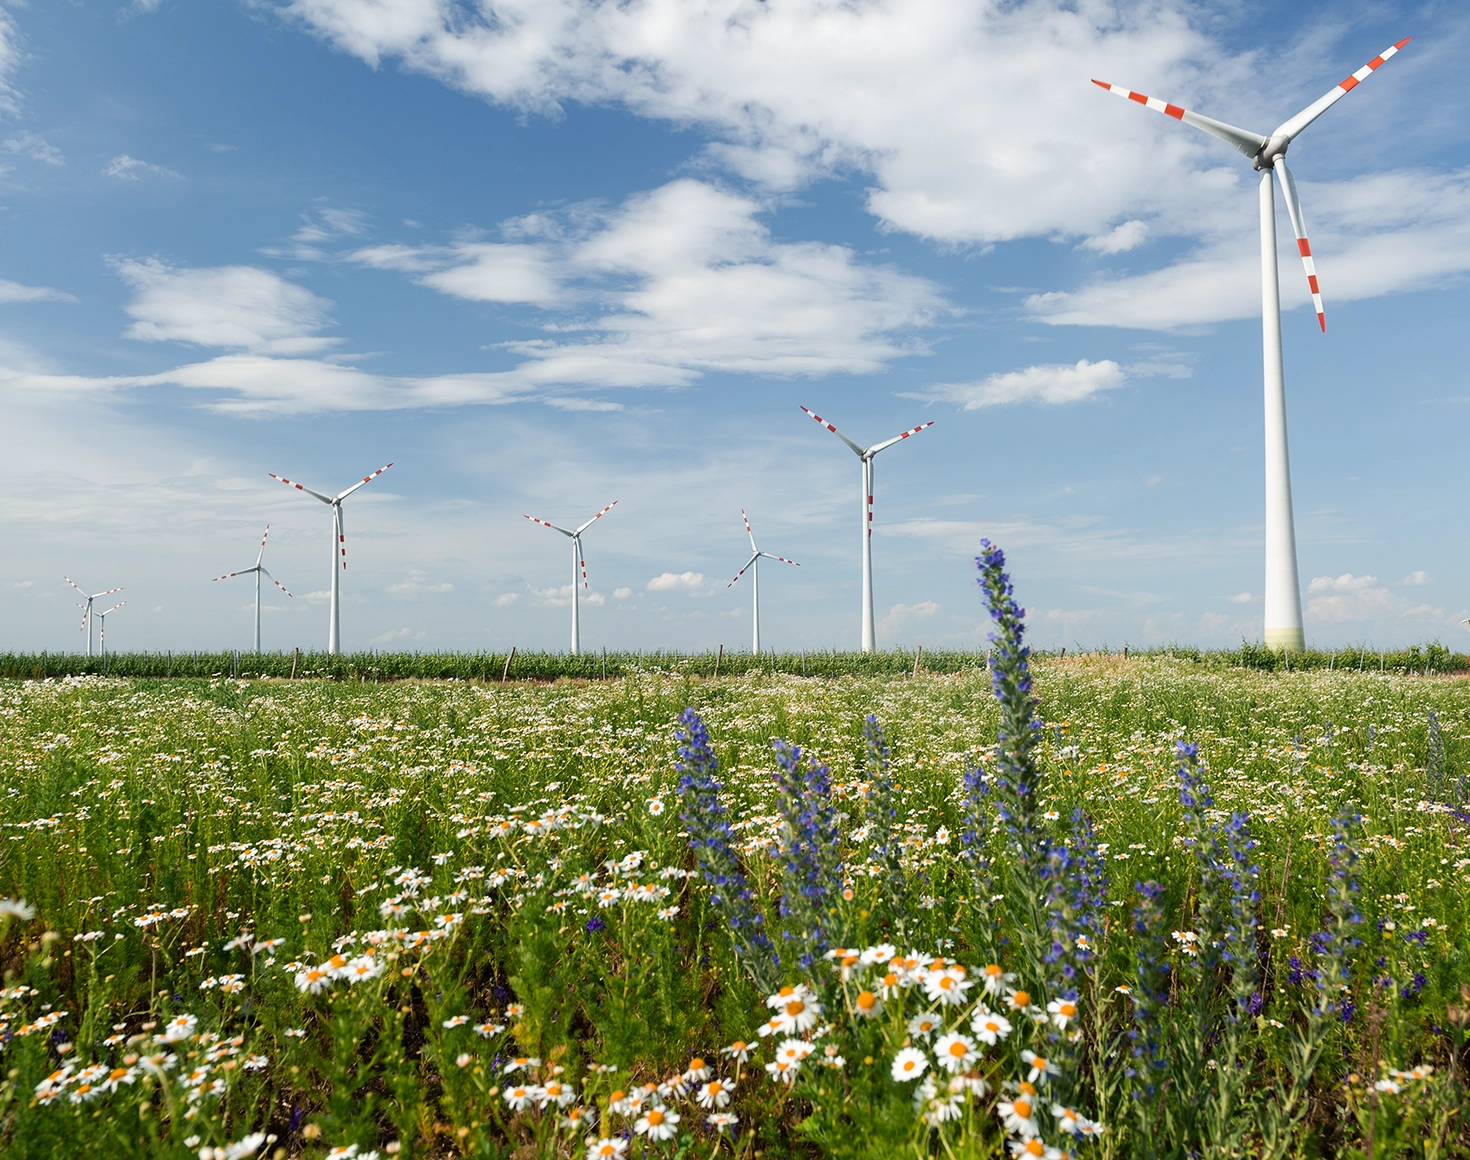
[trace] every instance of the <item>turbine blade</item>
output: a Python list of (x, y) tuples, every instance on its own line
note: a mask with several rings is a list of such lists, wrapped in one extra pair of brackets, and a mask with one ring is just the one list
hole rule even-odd
[(335, 502), (339, 502), (349, 496), (358, 489), (379, 476), (394, 465), (391, 461), (383, 467), (365, 477), (335, 497)]
[(257, 566), (259, 566), (263, 557), (263, 553), (268, 535), (270, 525), (266, 525), (265, 531), (262, 538), (257, 559)]
[(727, 585), (727, 589), (735, 584), (758, 558), (760, 557), (761, 553), (757, 552), (747, 561), (747, 564), (739, 571), (734, 579)]
[(330, 504), (333, 502), (332, 498), (286, 478), (278, 476), (273, 473), (268, 473), (270, 477), (298, 490), (317, 498), (323, 502)]
[(934, 425), (934, 420), (906, 431), (895, 437), (879, 444), (869, 449), (867, 454), (871, 456)]
[(800, 566), (799, 562), (767, 553), (762, 552), (758, 554), (765, 558), (771, 559), (796, 566)]
[(544, 520), (527, 515), (523, 517), (535, 523), (549, 528), (569, 537), (573, 537), (576, 533)]
[(1304, 265), (1308, 283), (1321, 331), (1325, 334), (1325, 314), (1313, 258), (1304, 223), (1304, 217), (1294, 180), (1283, 158), (1279, 158), (1274, 167), (1281, 172), (1286, 205), (1296, 238), (1299, 252)]
[(741, 513), (753, 552), (758, 552), (758, 550), (748, 518), (744, 509), (742, 509)]
[(92, 595), (89, 599), (97, 599), (103, 596), (115, 593), (124, 589), (121, 586)]
[(609, 512), (619, 501), (615, 500), (604, 508), (578, 528), (574, 534), (578, 536), (595, 522)]
[(1188, 110), (1176, 105), (1099, 80), (1093, 79), (1094, 84), (1116, 95), (1143, 105), (1197, 128), (1231, 145), (1248, 157), (1254, 158), (1267, 141), (1266, 137)]
[(341, 564), (344, 571), (346, 570), (345, 537), (345, 530), (341, 505), (334, 505), (335, 518), (335, 530), (337, 535)]
[(259, 569), (261, 573), (271, 580), (273, 584), (282, 590), (289, 597), (294, 596), (290, 592), (265, 569), (263, 567)]
[[(590, 590), (590, 586), (588, 582), (585, 559), (579, 551), (578, 555), (581, 574), (584, 589)], [(580, 541), (578, 541), (578, 546), (580, 550)]]
[(108, 609), (104, 612), (99, 614), (101, 617), (107, 615), (119, 609), (127, 603), (127, 601), (122, 601)]
[(1320, 115), (1364, 80), (1408, 43), (1411, 37), (1402, 40), (1391, 46), (1316, 101), (1290, 118), (1275, 130), (1274, 135), (1285, 136), (1289, 142), (1297, 136)]
[(68, 577), (64, 575), (64, 580), (71, 586), (84, 596), (86, 595), (77, 584)]
[[(211, 582), (217, 582), (225, 579), (234, 578), (241, 573), (232, 572), (218, 577), (213, 578)], [(249, 570), (253, 571), (254, 569)]]
[(860, 457), (865, 456), (865, 449), (841, 432), (832, 424), (804, 406), (800, 408), (817, 422), (836, 435)]

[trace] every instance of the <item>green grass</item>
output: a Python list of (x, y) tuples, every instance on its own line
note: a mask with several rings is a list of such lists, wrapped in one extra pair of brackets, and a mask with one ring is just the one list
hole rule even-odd
[[(711, 677), (718, 675), (884, 676), (920, 672), (954, 674), (984, 670), (988, 650), (909, 650), (896, 648), (867, 654), (828, 650), (754, 655), (740, 651), (688, 653), (663, 650), (644, 652), (589, 652), (576, 657), (564, 652), (468, 653), (359, 652), (332, 656), (319, 652), (184, 652), (114, 653), (105, 658), (71, 653), (0, 653), (0, 678), (40, 679), (91, 674), (148, 678), (285, 677), (387, 681), (409, 679), (488, 681), (542, 681), (562, 678), (613, 679), (648, 673)], [(1132, 655), (1187, 661), (1205, 670), (1241, 668), (1269, 671), (1342, 670), (1426, 675), (1470, 672), (1470, 656), (1453, 652), (1438, 641), (1383, 651), (1365, 644), (1287, 654), (1246, 642), (1237, 650), (1203, 650), (1175, 645), (1143, 649), (1103, 649), (1088, 656)], [(1074, 649), (1039, 656), (1077, 656)]]
[[(608, 680), (532, 683), (529, 677), (600, 676), (602, 657), (516, 656), (515, 682), (498, 684), (504, 656), (303, 656), (297, 670), (369, 680), (237, 680), (173, 679), (7, 681), (0, 685), (0, 895), (25, 898), (37, 916), (0, 929), (5, 985), (0, 1141), (19, 1156), (192, 1156), (260, 1129), (291, 1155), (323, 1156), (331, 1145), (415, 1155), (583, 1155), (582, 1131), (558, 1129), (555, 1114), (511, 1111), (498, 1065), (523, 1053), (556, 1067), (605, 1118), (612, 1091), (660, 1079), (753, 1033), (770, 1012), (736, 960), (705, 886), (678, 873), (695, 867), (678, 819), (672, 719), (692, 704), (709, 726), (752, 882), (775, 927), (773, 736), (799, 743), (831, 767), (849, 867), (862, 861), (864, 713), (878, 714), (892, 747), (907, 896), (895, 901), (862, 874), (838, 920), (851, 946), (889, 940), (977, 965), (986, 960), (972, 877), (959, 855), (961, 774), (988, 759), (997, 719), (982, 654), (926, 653), (917, 679), (911, 654), (726, 657), (715, 681), (712, 657), (609, 656)], [(1358, 1015), (1334, 1031), (1293, 1149), (1306, 1154), (1463, 1155), (1461, 988), (1470, 982), (1470, 853), (1463, 777), (1470, 766), (1470, 681), (1396, 674), (1344, 654), (1296, 656), (1291, 673), (1265, 668), (1275, 655), (1242, 651), (1039, 659), (1045, 802), (1063, 818), (1085, 809), (1106, 849), (1113, 913), (1095, 995), (1101, 1011), (1132, 968), (1127, 917), (1136, 880), (1162, 883), (1168, 922), (1188, 930), (1196, 889), (1181, 835), (1173, 742), (1197, 741), (1219, 812), (1250, 811), (1261, 873), (1268, 1003), (1252, 1033), (1249, 1068), (1263, 1081), (1280, 1074), (1301, 1004), (1288, 966), (1322, 922), (1328, 819), (1349, 803), (1363, 813), (1362, 940), (1350, 994)], [(1002, 1144), (989, 1111), (967, 1111), (962, 1137), (914, 1128), (906, 1092), (885, 1077), (904, 1028), (835, 1019), (847, 1066), (789, 1091), (764, 1076), (772, 1040), (742, 1069), (733, 1105), (742, 1133), (721, 1143), (692, 1102), (667, 1153), (691, 1155), (993, 1155)], [(369, 931), (448, 931), (421, 950), (397, 937), (375, 951), (379, 978), (302, 994), (293, 968), (366, 951)], [(135, 1073), (112, 1093), (38, 1104), (35, 1085), (67, 1060)], [(1171, 1155), (1115, 1102), (1097, 1156)], [(666, 899), (602, 906), (575, 887), (579, 875), (667, 888)], [(1401, 1103), (1367, 1088), (1385, 1067), (1435, 1067)], [(77, 658), (0, 657), (4, 673), (75, 671)], [(399, 918), (379, 911), (407, 867), (426, 879)], [(1403, 670), (1450, 671), (1465, 660), (1442, 649), (1403, 653)], [(164, 1047), (155, 1037), (180, 1013), (198, 1017), (194, 1037)], [(155, 677), (160, 657), (110, 657), (113, 673)], [(290, 671), (291, 655), (241, 658), (241, 673)], [(229, 673), (229, 655), (189, 658), (189, 672)], [(615, 875), (605, 865), (638, 851), (637, 870)], [(150, 1074), (147, 1059), (173, 1053), (178, 1063)], [(1430, 744), (1429, 713), (1437, 714), (1443, 757)], [(1122, 1074), (1126, 1054), (1096, 1066)]]

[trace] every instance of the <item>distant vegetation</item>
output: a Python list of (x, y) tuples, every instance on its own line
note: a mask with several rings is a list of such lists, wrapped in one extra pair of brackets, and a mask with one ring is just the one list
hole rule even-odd
[[(641, 673), (712, 677), (717, 674), (733, 676), (773, 673), (819, 677), (897, 675), (919, 669), (930, 673), (951, 674), (986, 669), (987, 650), (921, 650), (897, 648), (868, 654), (830, 650), (777, 653), (641, 651), (599, 652), (573, 656), (563, 652), (516, 652), (508, 668), (505, 652), (355, 652), (332, 657), (322, 652), (150, 652), (109, 654), (104, 663), (107, 676), (150, 678), (288, 677), (378, 681), (399, 680), (546, 681), (560, 678), (617, 679)], [(1174, 645), (1146, 649), (1038, 650), (1032, 655), (1060, 659), (1100, 655), (1166, 657), (1190, 661), (1206, 669), (1244, 668), (1271, 671), (1292, 669), (1374, 671), (1425, 675), (1470, 672), (1470, 656), (1454, 652), (1437, 641), (1385, 652), (1368, 645), (1284, 654), (1245, 641), (1235, 650), (1208, 650)], [(77, 653), (0, 653), (0, 678), (38, 679), (104, 673), (103, 659)]]

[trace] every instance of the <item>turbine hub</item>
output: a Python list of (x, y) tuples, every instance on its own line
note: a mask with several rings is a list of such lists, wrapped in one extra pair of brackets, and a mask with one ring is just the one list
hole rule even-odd
[(1273, 136), (1260, 148), (1253, 161), (1253, 167), (1258, 171), (1274, 168), (1276, 161), (1283, 158), (1289, 146), (1291, 139), (1284, 135), (1278, 134)]

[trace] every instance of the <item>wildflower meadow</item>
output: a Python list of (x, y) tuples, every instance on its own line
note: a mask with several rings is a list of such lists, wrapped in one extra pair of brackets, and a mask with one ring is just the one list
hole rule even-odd
[(1470, 893), (1470, 686), (1462, 678), (1353, 668), (1223, 669), (1189, 656), (1031, 658), (1001, 552), (987, 543), (976, 565), (993, 632), (989, 664), (943, 674), (652, 673), (547, 683), (84, 677), (0, 681), (0, 1152), (20, 1157), (565, 1157), (1140, 1158), (1465, 1155)]

